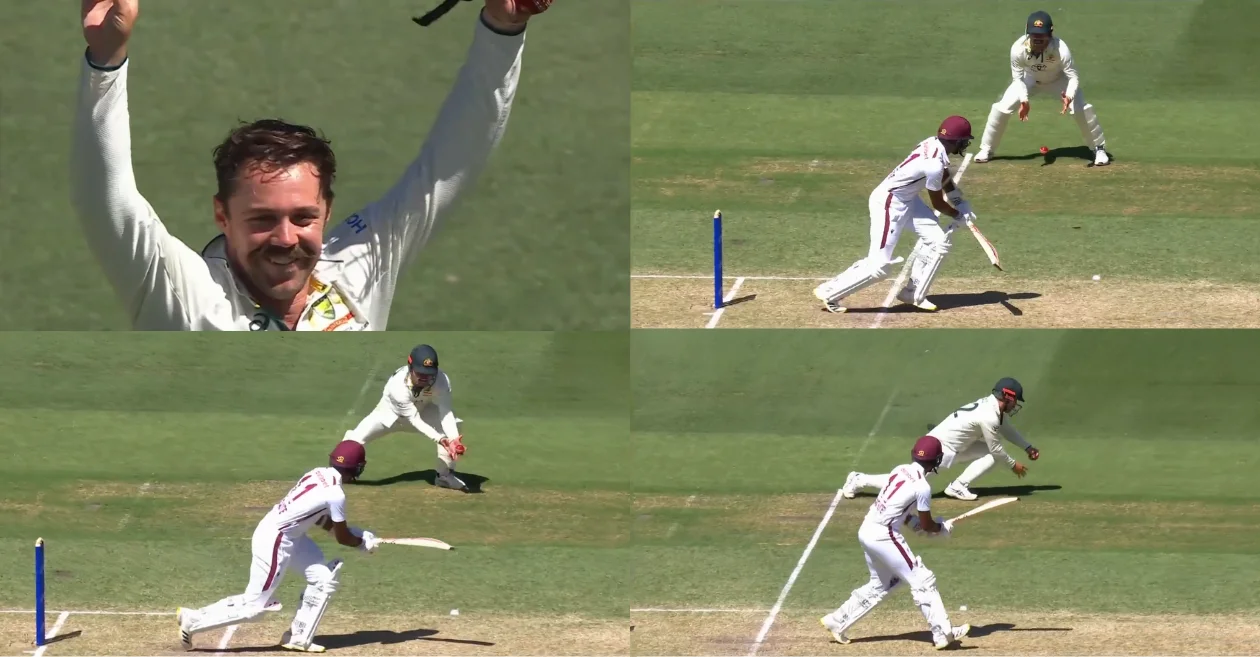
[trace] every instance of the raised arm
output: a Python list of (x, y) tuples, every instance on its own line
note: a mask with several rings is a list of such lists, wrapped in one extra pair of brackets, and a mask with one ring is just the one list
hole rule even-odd
[(73, 204), (88, 245), (125, 308), (133, 329), (190, 329), (189, 306), (198, 303), (189, 279), (209, 279), (209, 272), (200, 256), (170, 234), (137, 188), (132, 165), (127, 89), (128, 68), (127, 41), (138, 12), (137, 0), (82, 0), (84, 33), (89, 46), (82, 62), (72, 138), (73, 149), (70, 177)]
[(483, 13), (477, 20), (474, 37), (465, 62), (418, 155), (388, 192), (332, 230), (328, 238), (328, 254), (335, 258), (342, 249), (366, 242), (371, 259), (367, 261), (356, 259), (348, 266), (366, 268), (360, 276), (383, 283), (384, 290), (391, 290), (400, 273), (448, 215), (458, 199), (478, 177), (503, 136), (517, 87), (525, 38), (524, 24), (512, 31)]

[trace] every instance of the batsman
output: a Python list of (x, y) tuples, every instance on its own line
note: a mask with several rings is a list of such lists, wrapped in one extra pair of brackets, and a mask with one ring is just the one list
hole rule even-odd
[(295, 569), (304, 574), (307, 583), (290, 627), (280, 638), (283, 649), (304, 652), (324, 652), (324, 648), (313, 642), (317, 628), (339, 583), (337, 576), (343, 563), (339, 558), (325, 563), (322, 551), (307, 533), (315, 527), (329, 531), (339, 544), (373, 553), (381, 542), (372, 532), (347, 526), (346, 498), (342, 483), (352, 481), (362, 473), (367, 461), (361, 444), (343, 441), (330, 453), (329, 466), (314, 469), (306, 473), (257, 525), (252, 538), (252, 562), (248, 584), (243, 594), (230, 596), (200, 609), (178, 608), (176, 615), (182, 648), (193, 650), (193, 637), (201, 633), (242, 623), (261, 621), (266, 613), (280, 611), (281, 605), (273, 600), (287, 571)]
[(1086, 102), (1080, 90), (1080, 80), (1070, 51), (1066, 43), (1054, 34), (1053, 23), (1049, 14), (1043, 11), (1036, 11), (1027, 18), (1026, 34), (1016, 40), (1010, 49), (1010, 71), (1013, 79), (1000, 100), (992, 105), (975, 162), (982, 163), (990, 161), (996, 151), (1012, 114), (1018, 108), (1019, 121), (1027, 121), (1030, 113), (1030, 94), (1057, 93), (1063, 102), (1059, 114), (1071, 112), (1079, 128), (1085, 145), (1094, 150), (1094, 166), (1108, 165), (1111, 160), (1105, 146), (1105, 139), (1093, 105)]
[[(933, 209), (959, 223), (976, 219), (969, 203), (962, 198), (962, 193), (953, 183), (949, 170), (949, 155), (963, 155), (972, 141), (971, 124), (963, 116), (950, 116), (941, 123), (936, 135), (922, 141), (869, 195), (870, 243), (867, 256), (816, 288), (813, 293), (831, 313), (844, 313), (847, 309), (843, 299), (886, 278), (896, 261), (892, 257), (901, 234), (910, 227), (919, 237), (915, 252), (924, 254), (914, 259), (910, 278), (897, 295), (898, 300), (928, 311), (935, 311), (937, 307), (927, 299), (928, 291), (951, 245), (950, 234), (941, 228)], [(924, 189), (928, 192), (931, 208), (919, 196)]]

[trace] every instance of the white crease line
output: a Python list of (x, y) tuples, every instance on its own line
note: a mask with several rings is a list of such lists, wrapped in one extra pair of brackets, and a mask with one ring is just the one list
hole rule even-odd
[(354, 427), (350, 423), (356, 411), (363, 399), (369, 388), (374, 381), (381, 366), (384, 362), (383, 359), (378, 359), (373, 365), (361, 387), (352, 406), (348, 409), (343, 418), (343, 432)]
[[(52, 610), (46, 610), (46, 613), (55, 613), (81, 615), (103, 615), (156, 616), (173, 616), (175, 612), (137, 611), (92, 610), (66, 610), (62, 611)], [(37, 613), (32, 609), (0, 609), (0, 614), (32, 614)]]
[[(793, 571), (774, 606), (771, 610), (755, 640), (748, 657), (755, 656), (770, 630), (795, 580), (803, 568), (811, 552), (829, 521), (842, 498), (843, 488), (837, 490), (836, 495)], [(892, 406), (898, 394), (898, 389), (894, 389), (877, 419), (875, 424), (860, 446), (854, 462), (855, 469), (860, 461), (862, 455), (873, 438), (877, 434)]]
[(723, 298), (723, 305), (713, 313), (705, 328), (710, 329), (715, 328), (727, 307), (727, 304), (734, 298), (746, 278), (741, 277), (736, 279), (730, 290), (726, 294)]
[(237, 625), (232, 625), (227, 627), (218, 645), (219, 654), (225, 654), (221, 651), (225, 651), (229, 645), (232, 637), (239, 626)]
[(881, 326), (898, 293), (904, 285), (907, 277), (912, 267), (913, 262), (907, 261), (905, 266), (903, 266), (884, 300), (880, 311), (876, 316), (870, 328), (877, 329)]
[[(771, 275), (758, 276), (755, 275), (751, 276), (723, 276), (723, 280), (732, 280), (739, 279), (754, 280), (787, 281), (825, 281), (830, 279), (823, 277), (779, 276)], [(675, 280), (692, 279), (698, 280), (702, 279), (713, 280), (713, 275), (681, 275), (659, 274), (632, 274), (631, 279), (671, 279)]]
[(775, 603), (771, 609), (760, 630), (749, 653), (749, 657), (756, 655), (769, 632), (791, 589), (834, 512), (842, 499), (842, 489), (837, 489), (829, 508), (820, 522)]
[(633, 608), (629, 611), (639, 613), (764, 613), (769, 611), (769, 609), (761, 608), (735, 609), (729, 608)]
[(51, 640), (56, 637), (64, 625), (71, 612), (67, 611), (62, 611), (58, 617), (50, 632), (45, 635), (45, 644), (37, 648), (33, 653), (34, 657), (42, 657), (50, 644)]

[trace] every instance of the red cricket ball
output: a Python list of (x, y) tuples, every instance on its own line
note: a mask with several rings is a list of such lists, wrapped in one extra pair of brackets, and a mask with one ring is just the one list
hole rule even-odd
[(1048, 147), (1043, 146), (1041, 147), (1040, 148), (1040, 153), (1044, 155), (1048, 153), (1049, 151)]

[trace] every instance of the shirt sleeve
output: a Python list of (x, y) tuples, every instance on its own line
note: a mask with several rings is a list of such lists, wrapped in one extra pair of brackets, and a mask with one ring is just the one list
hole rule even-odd
[(346, 521), (345, 505), (346, 499), (343, 488), (340, 486), (336, 486), (330, 496), (328, 504), (328, 516), (333, 523)]
[(930, 486), (925, 484), (918, 487), (916, 494), (916, 509), (921, 512), (930, 512), (931, 498), (932, 493)]
[(347, 267), (360, 269), (355, 275), (378, 284), (370, 287), (390, 297), (399, 275), (451, 211), (460, 195), (477, 179), (504, 134), (519, 80), (525, 34), (506, 35), (496, 32), (479, 19), (467, 58), (417, 156), (385, 194), (348, 218), (329, 233), (326, 251), (334, 260), (346, 249), (366, 244), (367, 257), (349, 259)]
[(122, 304), (133, 329), (188, 330), (207, 305), (215, 304), (215, 284), (202, 257), (170, 233), (138, 189), (132, 165), (127, 87), (129, 60), (117, 68), (103, 69), (91, 65), (84, 53), (72, 133), (72, 164), (70, 170), (71, 201), (89, 247)]
[(925, 184), (927, 190), (934, 191), (940, 191), (943, 189), (944, 173), (945, 168), (940, 161), (932, 159), (923, 164), (926, 168), (925, 175)]
[(990, 453), (999, 461), (1005, 461), (1008, 468), (1013, 467), (1016, 462), (1005, 450), (1001, 442), (1001, 437), (998, 430), (1001, 427), (995, 423), (981, 422), (983, 436)]
[(437, 391), (437, 401), (439, 412), (441, 419), (441, 427), (447, 438), (454, 438), (459, 437), (460, 433), (453, 409), (451, 395), (451, 390), (448, 377), (444, 374), (438, 384), (440, 386)]
[(1058, 51), (1064, 75), (1068, 78), (1068, 83), (1065, 92), (1066, 96), (1070, 98), (1074, 98), (1079, 88), (1079, 79), (1078, 74), (1075, 68), (1071, 53), (1066, 43), (1060, 40), (1058, 44)]
[(1010, 55), (1010, 59), (1012, 80), (1012, 87), (1018, 85), (1019, 97), (1021, 102), (1028, 102), (1029, 96), (1028, 85), (1026, 81), (1027, 72), (1024, 65), (1026, 55), (1026, 51), (1022, 40), (1015, 43), (1012, 47)]
[(1004, 422), (998, 426), (999, 433), (1010, 442), (1018, 446), (1022, 449), (1026, 450), (1031, 446), (1029, 442), (1024, 439), (1018, 430), (1010, 424)]

